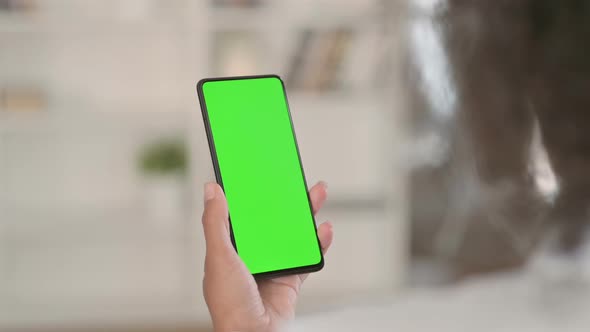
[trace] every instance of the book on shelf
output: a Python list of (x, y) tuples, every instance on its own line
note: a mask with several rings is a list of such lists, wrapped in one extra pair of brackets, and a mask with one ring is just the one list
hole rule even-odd
[(213, 43), (213, 66), (215, 75), (222, 76), (232, 76), (247, 75), (257, 73), (259, 66), (259, 58), (260, 44), (256, 32), (237, 30), (235, 31), (218, 31), (214, 34)]
[(298, 44), (292, 57), (291, 63), (287, 71), (286, 78), (287, 85), (291, 88), (306, 91), (312, 91), (323, 92), (337, 89), (341, 86), (342, 80), (341, 78), (342, 66), (350, 47), (353, 38), (353, 34), (351, 30), (346, 28), (339, 28), (335, 29), (317, 30), (305, 29), (300, 34)]
[(46, 96), (41, 90), (35, 87), (6, 87), (4, 88), (0, 88), (0, 111), (7, 112), (37, 112), (46, 108)]
[(32, 0), (0, 0), (0, 12), (30, 12), (34, 10), (36, 6), (36, 1)]
[(298, 44), (292, 57), (291, 63), (285, 76), (286, 85), (290, 87), (296, 87), (300, 85), (303, 80), (304, 74), (303, 70), (306, 66), (306, 62), (308, 57), (307, 54), (312, 47), (311, 45), (310, 45), (312, 41), (313, 31), (309, 29), (304, 29), (300, 34)]

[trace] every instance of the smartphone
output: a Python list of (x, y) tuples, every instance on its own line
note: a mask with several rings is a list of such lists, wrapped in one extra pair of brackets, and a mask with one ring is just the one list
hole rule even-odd
[(270, 277), (319, 271), (323, 268), (324, 262), (306, 182), (289, 108), (284, 84), (280, 77), (275, 75), (209, 78), (198, 81), (197, 90), (217, 182), (224, 190), (228, 204), (232, 242), (237, 252), (251, 273), (256, 277)]

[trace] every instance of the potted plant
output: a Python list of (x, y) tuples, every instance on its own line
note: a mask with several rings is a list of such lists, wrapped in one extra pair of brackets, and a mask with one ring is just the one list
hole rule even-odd
[(139, 164), (141, 172), (144, 176), (145, 182), (145, 189), (144, 187), (146, 209), (149, 218), (160, 224), (170, 224), (177, 223), (183, 215), (186, 197), (186, 190), (185, 179), (188, 167), (188, 161), (186, 144), (183, 139), (173, 138), (165, 138), (146, 145), (140, 153)]

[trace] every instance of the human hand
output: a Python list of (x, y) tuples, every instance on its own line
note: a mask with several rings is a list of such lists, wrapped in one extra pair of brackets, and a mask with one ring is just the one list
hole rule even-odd
[[(220, 332), (232, 331), (247, 332), (251, 331), (262, 332), (276, 331), (282, 323), (294, 317), (296, 301), (302, 284), (306, 278), (307, 274), (285, 276), (279, 278), (256, 281), (235, 251), (230, 238), (227, 203), (222, 189), (216, 183), (208, 183), (205, 187), (205, 207), (202, 219), (206, 243), (205, 275), (203, 282), (204, 296), (211, 315), (215, 331)], [(320, 209), (327, 197), (327, 187), (325, 183), (320, 182), (310, 189), (310, 196), (314, 214)], [(331, 222), (325, 222), (318, 227), (318, 234), (323, 252), (326, 253), (333, 240), (333, 231)]]

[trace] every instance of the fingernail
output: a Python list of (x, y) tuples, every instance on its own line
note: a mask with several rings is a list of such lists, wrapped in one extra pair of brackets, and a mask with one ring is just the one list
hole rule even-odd
[(325, 181), (319, 181), (319, 184), (324, 187), (324, 188), (327, 192), (328, 188), (328, 183)]
[(216, 194), (216, 190), (215, 186), (217, 186), (213, 183), (207, 183), (206, 185), (205, 183), (204, 193), (204, 197), (205, 201), (208, 201), (215, 198)]

